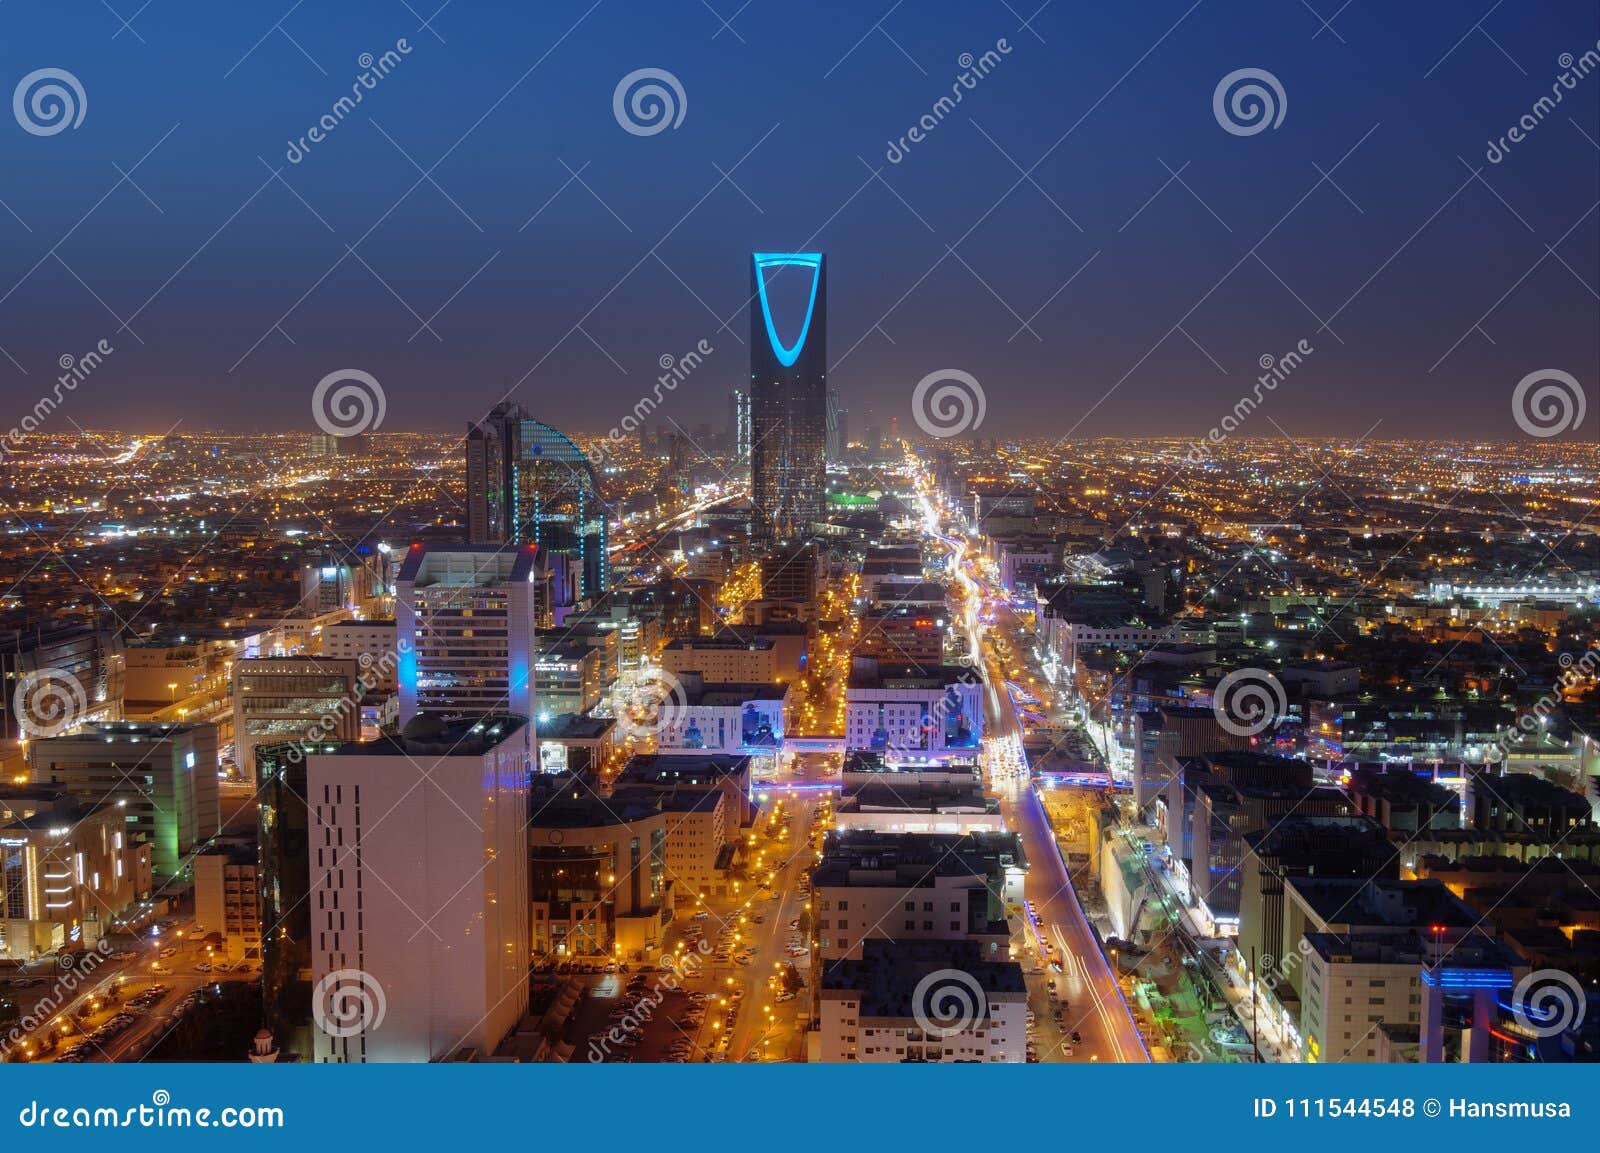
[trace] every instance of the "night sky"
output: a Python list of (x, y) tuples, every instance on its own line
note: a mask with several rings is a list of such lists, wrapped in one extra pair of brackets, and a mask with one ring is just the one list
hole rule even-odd
[[(1029, 0), (794, 2), (728, 0), (454, 0), (423, 29), (438, 0), (150, 2), (126, 29), (104, 4), (9, 1), (0, 6), (2, 91), (40, 67), (72, 72), (88, 98), (81, 126), (39, 136), (0, 116), (0, 349), (6, 426), (52, 386), (58, 360), (107, 340), (116, 350), (46, 426), (314, 431), (309, 398), (318, 379), (341, 367), (372, 372), (388, 396), (384, 430), (456, 430), (510, 392), (539, 418), (576, 432), (608, 429), (654, 384), (658, 360), (708, 341), (716, 350), (663, 410), (687, 426), (724, 423), (727, 390), (748, 375), (748, 252), (819, 249), (829, 254), (829, 374), (856, 432), (897, 415), (907, 432), (914, 383), (937, 368), (969, 371), (988, 395), (983, 434), (1203, 434), (1252, 385), (1258, 359), (1307, 341), (1315, 351), (1271, 399), (1271, 417), (1293, 434), (1456, 435), (1515, 438), (1510, 391), (1531, 370), (1563, 368), (1588, 388), (1588, 436), (1600, 427), (1600, 71), (1587, 77), (1496, 165), (1484, 153), (1558, 83), (1562, 56), (1596, 49), (1600, 12), (1593, 0), (1415, 2), (1375, 0), (1147, 0), (1091, 4)], [(687, 94), (682, 124), (647, 137), (624, 132), (612, 112), (618, 80), (641, 67), (670, 71)], [(1287, 93), (1283, 123), (1250, 136), (1225, 132), (1212, 112), (1217, 81), (1241, 67), (1270, 71)], [(362, 53), (380, 54), (404, 37), (411, 52), (297, 164), (285, 152), (358, 81)], [(897, 165), (884, 153), (958, 81), (963, 53), (980, 55), (1003, 39), (1010, 50)], [(126, 18), (143, 0), (108, 0)]]

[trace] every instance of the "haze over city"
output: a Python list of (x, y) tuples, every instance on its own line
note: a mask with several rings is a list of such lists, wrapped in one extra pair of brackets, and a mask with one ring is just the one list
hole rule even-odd
[(1009, 0), (440, 2), (22, 5), (0, 4), (0, 77), (14, 88), (0, 189), (0, 847), (0, 1125), (43, 1131), (226, 1128), (401, 1145), (479, 1139), (618, 1147), (746, 1135), (779, 1102), (807, 1102), (788, 1140), (877, 1149), (936, 1138), (942, 1147), (1327, 1138), (1561, 1140), (1593, 1130), (1587, 1066), (1600, 1054), (1600, 10), (1581, 0), (1528, 4)]

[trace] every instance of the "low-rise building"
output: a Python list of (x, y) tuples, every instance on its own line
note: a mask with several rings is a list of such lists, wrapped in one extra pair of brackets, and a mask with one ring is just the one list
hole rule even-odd
[(560, 777), (539, 778), (532, 799), (532, 817), (526, 829), (532, 950), (534, 957), (603, 957), (640, 961), (659, 951), (666, 928), (674, 916), (675, 884), (667, 866), (667, 817), (656, 798), (617, 801), (598, 797), (588, 787)]
[(823, 968), (819, 993), (819, 1049), (822, 1062), (896, 1063), (957, 1062), (1020, 1063), (1026, 1060), (1027, 991), (1021, 966), (1014, 962), (985, 960), (978, 944), (970, 941), (900, 941), (873, 939), (864, 944), (861, 958), (838, 961)]
[(866, 829), (838, 829), (828, 835), (821, 861), (812, 872), (812, 959), (815, 966), (846, 958), (861, 958), (863, 945), (872, 939), (921, 940), (971, 940), (980, 945), (985, 960), (1010, 960), (1006, 903), (1020, 903), (1027, 864), (1020, 837), (1014, 833), (985, 831), (968, 834), (888, 834)]
[(713, 637), (680, 637), (668, 643), (662, 651), (661, 663), (664, 670), (680, 678), (687, 673), (696, 673), (705, 683), (773, 683), (779, 679), (776, 646), (771, 639), (742, 635), (726, 630)]
[(126, 821), (127, 806), (122, 802), (80, 803), (62, 797), (46, 804), (32, 803), (0, 822), (0, 959), (25, 963), (45, 954), (93, 949), (105, 935), (115, 932), (151, 890), (150, 846), (130, 835)]
[(204, 940), (217, 935), (222, 954), (229, 963), (256, 964), (260, 962), (262, 929), (258, 890), (259, 874), (255, 843), (219, 843), (194, 858), (196, 932)]
[(846, 691), (846, 749), (880, 751), (911, 763), (975, 759), (981, 749), (983, 730), (982, 676), (977, 669), (958, 666), (925, 667), (858, 657), (853, 661)]

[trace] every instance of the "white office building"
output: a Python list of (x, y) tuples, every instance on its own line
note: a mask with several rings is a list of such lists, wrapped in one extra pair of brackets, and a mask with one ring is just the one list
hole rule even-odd
[(399, 722), (404, 725), (422, 711), (471, 718), (500, 713), (534, 717), (535, 589), (535, 546), (463, 545), (439, 546), (413, 543), (400, 567), (396, 596), (397, 646), (401, 649)]
[(429, 1062), (470, 1055), (489, 1056), (527, 1011), (530, 943), (527, 834), (529, 777), (533, 754), (532, 725), (520, 716), (492, 715), (468, 721), (446, 721), (426, 713), (410, 722), (402, 736), (349, 744), (307, 758), (314, 1053), (318, 1062)]
[(851, 751), (875, 751), (894, 756), (900, 763), (931, 763), (955, 760), (974, 760), (981, 754), (983, 729), (982, 677), (976, 668), (890, 664), (859, 657), (854, 659), (846, 693), (846, 750)]

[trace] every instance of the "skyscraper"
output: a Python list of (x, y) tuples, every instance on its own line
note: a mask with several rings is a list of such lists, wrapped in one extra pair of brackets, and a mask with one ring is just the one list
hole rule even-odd
[(750, 458), (751, 432), (750, 393), (742, 388), (730, 389), (729, 437), (736, 461), (741, 464), (748, 465)]
[[(826, 351), (826, 267), (822, 253), (757, 253), (752, 255), (751, 366), (751, 447), (753, 534), (764, 540), (803, 531), (821, 518), (825, 487), (827, 418)], [(799, 320), (780, 325), (768, 292), (772, 282), (784, 268), (810, 274), (807, 301)], [(797, 333), (786, 342), (780, 334), (780, 326)]]
[(537, 544), (545, 554), (567, 554), (582, 562), (579, 597), (591, 597), (611, 587), (607, 557), (607, 513), (591, 462), (569, 437), (548, 425), (530, 418), (518, 404), (504, 403), (495, 406), (484, 419), (469, 425), (466, 441), (469, 541), (480, 544)]
[(311, 836), (307, 846), (315, 1061), (344, 1063), (441, 1061), (470, 1049), (488, 1057), (522, 1017), (528, 1005), (529, 915), (527, 818), (533, 735), (525, 716), (490, 715), (449, 723), (430, 714), (414, 719), (399, 736), (311, 751), (305, 777)]

